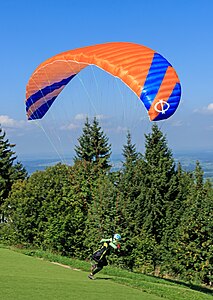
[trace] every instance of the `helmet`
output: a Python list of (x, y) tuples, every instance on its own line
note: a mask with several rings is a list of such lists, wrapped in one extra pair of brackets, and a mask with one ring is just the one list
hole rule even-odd
[(122, 240), (121, 239), (121, 235), (119, 234), (114, 234), (113, 240), (114, 239), (116, 241)]

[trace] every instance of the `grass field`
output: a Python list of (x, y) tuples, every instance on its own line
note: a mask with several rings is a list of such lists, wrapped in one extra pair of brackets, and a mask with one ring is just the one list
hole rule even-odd
[(93, 281), (87, 278), (88, 273), (81, 271), (74, 270), (62, 267), (43, 260), (36, 259), (7, 249), (0, 249), (0, 278), (1, 300), (46, 299), (71, 299), (75, 300), (92, 299), (104, 300), (111, 299), (135, 299), (160, 300), (160, 297), (149, 295), (133, 288), (119, 285), (108, 279), (110, 277), (102, 276), (97, 280)]
[[(48, 299), (96, 300), (94, 299), (103, 300), (121, 300), (135, 300), (160, 300), (165, 299), (180, 300), (185, 299), (190, 300), (204, 300), (213, 299), (210, 293), (201, 292), (190, 289), (187, 285), (176, 283), (153, 277), (140, 274), (136, 274), (121, 270), (113, 270), (113, 268), (107, 268), (97, 275), (97, 280), (91, 280), (87, 278), (88, 272), (77, 269), (75, 265), (69, 262), (68, 257), (65, 262), (73, 266), (71, 267), (58, 265), (48, 261), (25, 255), (21, 253), (4, 248), (0, 248), (0, 282), (1, 300)], [(76, 260), (75, 264), (82, 269), (89, 266), (85, 261), (79, 264)]]

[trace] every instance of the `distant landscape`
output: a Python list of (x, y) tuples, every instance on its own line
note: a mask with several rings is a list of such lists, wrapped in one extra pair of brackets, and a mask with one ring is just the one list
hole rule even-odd
[(204, 178), (208, 178), (212, 180), (210, 181), (213, 181), (213, 151), (206, 151), (202, 152), (192, 152), (187, 153), (181, 152), (174, 155), (175, 160), (180, 162), (184, 170), (189, 171), (190, 171), (194, 170), (196, 163), (196, 161), (199, 161), (201, 165), (204, 172)]
[[(178, 152), (173, 154), (174, 158), (177, 163), (180, 162), (182, 166), (185, 171), (190, 171), (194, 170), (197, 161), (199, 161), (201, 165), (204, 172), (204, 177), (205, 179), (209, 178), (213, 182), (213, 151), (204, 151), (202, 152)], [(45, 156), (44, 157), (40, 156), (38, 159), (28, 157), (24, 157), (20, 160), (25, 167), (29, 175), (38, 170), (43, 170), (48, 167), (54, 165), (58, 163), (65, 163), (69, 165), (73, 165), (73, 156), (69, 155), (62, 158), (58, 158), (53, 155), (49, 157)], [(123, 158), (121, 154), (115, 154), (111, 156), (112, 170), (113, 171), (119, 170), (122, 166), (122, 162)]]

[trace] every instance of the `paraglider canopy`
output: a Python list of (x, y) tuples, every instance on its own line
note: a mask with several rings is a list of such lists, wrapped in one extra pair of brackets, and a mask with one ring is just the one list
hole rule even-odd
[(181, 86), (177, 75), (174, 69), (166, 59), (155, 51), (151, 49), (141, 45), (125, 42), (111, 42), (113, 43), (100, 44), (72, 50), (58, 54), (48, 59), (38, 66), (30, 78), (26, 90), (26, 106), (27, 116), (29, 120), (39, 119), (44, 116), (65, 86), (82, 70), (89, 65), (94, 65), (100, 68), (123, 81), (142, 101), (147, 111), (151, 121), (156, 121), (166, 119), (173, 115), (177, 108), (181, 97)]

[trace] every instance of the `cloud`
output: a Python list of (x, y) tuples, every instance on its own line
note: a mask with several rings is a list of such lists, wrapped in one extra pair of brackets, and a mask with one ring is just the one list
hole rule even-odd
[(209, 105), (202, 107), (204, 108), (199, 109), (195, 109), (194, 111), (195, 113), (208, 114), (213, 114), (213, 103), (212, 103), (208, 104)]
[(210, 103), (207, 107), (207, 111), (211, 113), (213, 113), (213, 103)]
[(69, 125), (64, 125), (59, 128), (62, 130), (67, 130), (74, 131), (80, 128), (82, 126), (72, 123), (67, 124)]
[(127, 127), (117, 126), (117, 128), (115, 130), (116, 134), (117, 133), (127, 132), (128, 130), (128, 128)]
[(86, 114), (80, 113), (82, 114), (78, 114), (73, 118), (76, 120), (80, 121), (84, 120), (89, 116)]
[(87, 117), (90, 118), (94, 119), (92, 118), (96, 117), (97, 120), (105, 120), (109, 118), (107, 116), (102, 114), (98, 114), (93, 117), (88, 116), (87, 114), (81, 113), (79, 114), (77, 114), (74, 118), (75, 120), (80, 121), (85, 121)]
[(95, 116), (97, 120), (105, 120), (109, 118), (108, 116), (101, 114), (99, 115), (97, 115)]
[(174, 127), (180, 127), (184, 125), (183, 122), (184, 121), (178, 120), (174, 121), (172, 121), (171, 125)]
[(22, 128), (26, 125), (26, 121), (20, 120), (22, 121), (18, 121), (13, 119), (6, 115), (0, 115), (0, 123), (2, 127), (2, 128), (9, 129), (13, 129)]

